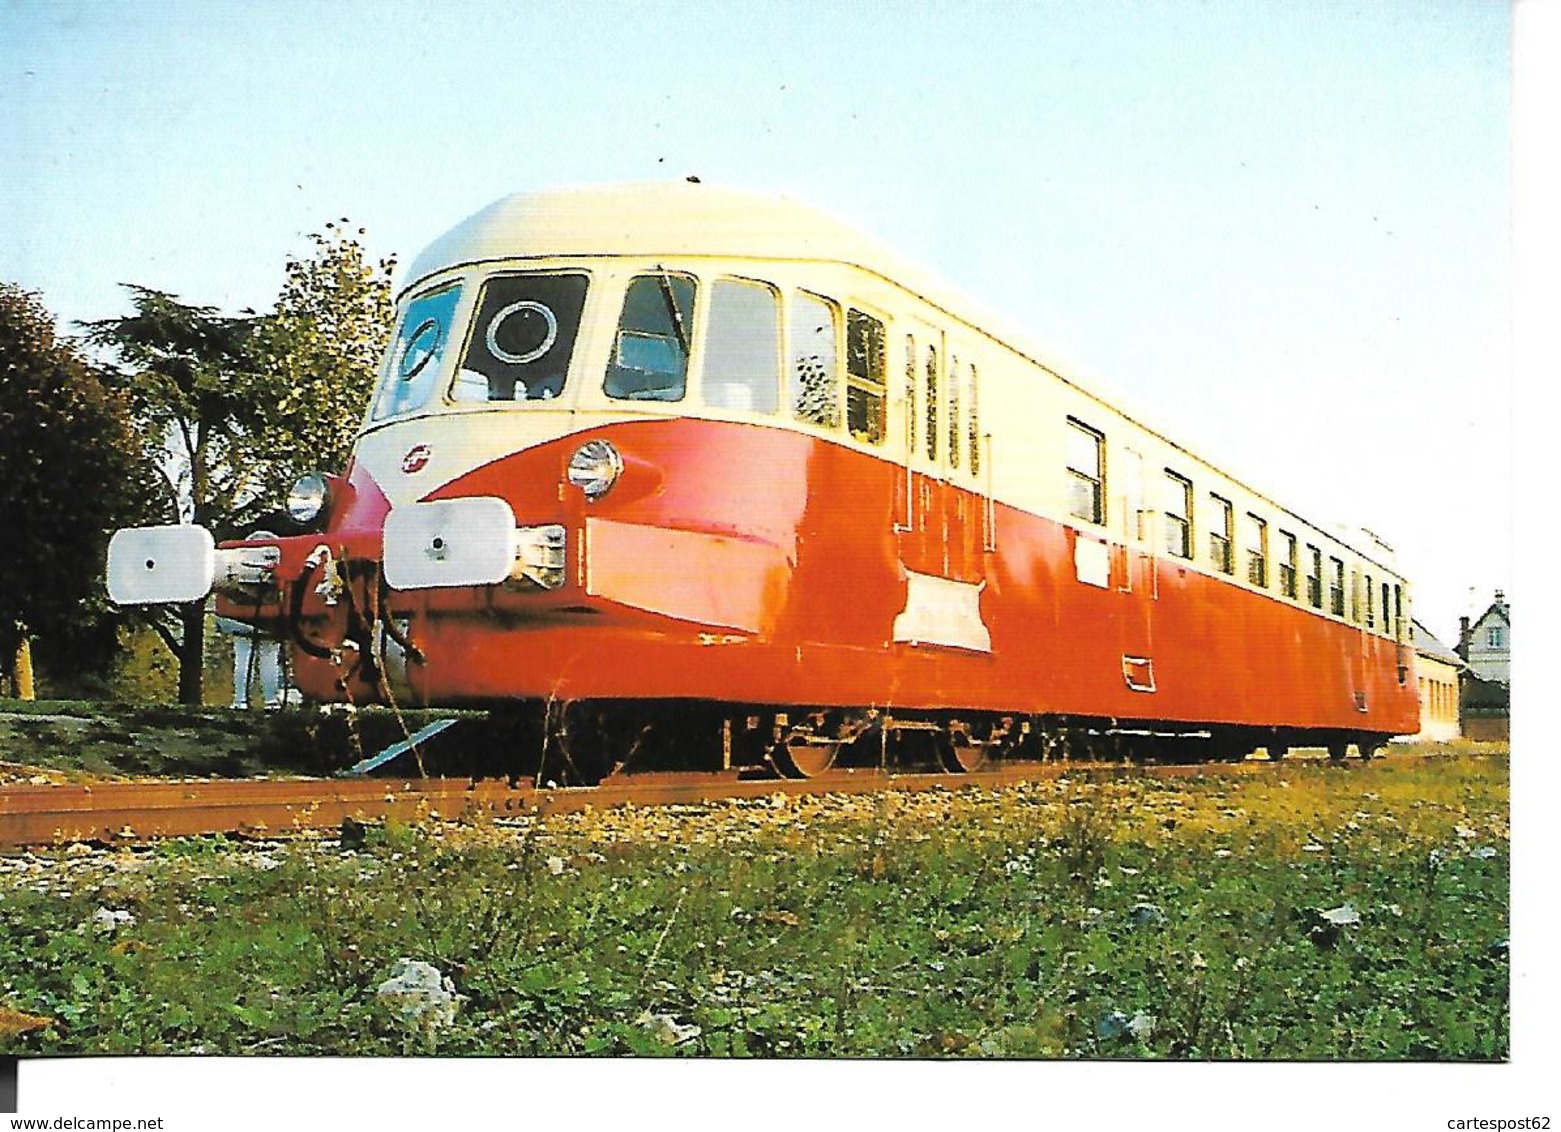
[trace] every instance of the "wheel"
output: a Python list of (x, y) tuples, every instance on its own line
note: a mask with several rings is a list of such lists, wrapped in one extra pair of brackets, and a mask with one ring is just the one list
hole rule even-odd
[(774, 747), (772, 757), (776, 769), (785, 777), (799, 779), (813, 778), (829, 770), (833, 765), (842, 745), (839, 741), (817, 739), (807, 732), (799, 730), (792, 733)]
[(955, 728), (940, 738), (938, 745), (939, 760), (948, 773), (976, 773), (988, 767), (992, 761), (987, 744), (978, 743), (962, 728)]

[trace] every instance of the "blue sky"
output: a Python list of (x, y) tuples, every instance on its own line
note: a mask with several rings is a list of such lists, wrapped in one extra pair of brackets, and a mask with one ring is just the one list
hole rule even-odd
[[(1418, 615), (1444, 640), (1499, 587), (1511, 588), (1508, 494), (1508, 9), (1489, 0), (1286, 3), (1113, 2), (918, 4), (91, 4), (0, 1), (0, 277), (36, 289), (63, 321), (113, 316), (128, 309), (120, 283), (138, 282), (227, 309), (268, 307), (306, 234), (343, 215), (367, 229), (369, 249), (407, 262), (438, 233), (501, 194), (556, 184), (684, 177), (791, 194), (853, 222), (939, 274), (1148, 419), (1313, 519), (1369, 526), (1396, 547), (1416, 587)], [(1455, 516), (1487, 515), (1485, 539), (1454, 537)], [(1478, 468), (1427, 487), (1432, 470)]]

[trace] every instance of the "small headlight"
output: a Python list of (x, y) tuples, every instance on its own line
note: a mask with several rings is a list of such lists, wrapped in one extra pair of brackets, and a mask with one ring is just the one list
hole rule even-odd
[(586, 443), (574, 452), (568, 464), (567, 477), (569, 482), (582, 490), (588, 500), (600, 499), (612, 486), (623, 472), (623, 461), (615, 447), (605, 440), (593, 440)]
[(286, 500), (286, 509), (290, 517), (299, 524), (306, 525), (313, 523), (325, 512), (330, 496), (328, 481), (319, 473), (310, 472), (301, 477), (292, 487)]

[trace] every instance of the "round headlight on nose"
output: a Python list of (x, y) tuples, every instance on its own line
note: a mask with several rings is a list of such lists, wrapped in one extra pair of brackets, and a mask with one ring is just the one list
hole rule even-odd
[(567, 472), (567, 481), (582, 490), (588, 500), (597, 500), (609, 490), (622, 474), (624, 465), (621, 456), (612, 444), (604, 440), (592, 440), (584, 444), (574, 452), (569, 461)]
[(291, 519), (301, 525), (307, 526), (321, 520), (325, 514), (330, 500), (330, 489), (326, 477), (316, 471), (304, 475), (294, 484), (287, 497), (286, 509)]

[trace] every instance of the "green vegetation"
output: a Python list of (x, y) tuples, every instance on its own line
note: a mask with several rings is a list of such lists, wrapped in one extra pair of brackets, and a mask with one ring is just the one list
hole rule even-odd
[[(1506, 758), (1458, 757), (1337, 767), (1299, 763), (1237, 777), (1051, 781), (1011, 789), (755, 801), (657, 810), (623, 809), (529, 821), (345, 829), (342, 837), (260, 845), (192, 838), (133, 853), (72, 850), (0, 862), (0, 1050), (29, 1053), (602, 1054), (1504, 1060), (1508, 1054), (1508, 842)], [(430, 963), (458, 998), (426, 1011), (375, 994), (403, 958)]]

